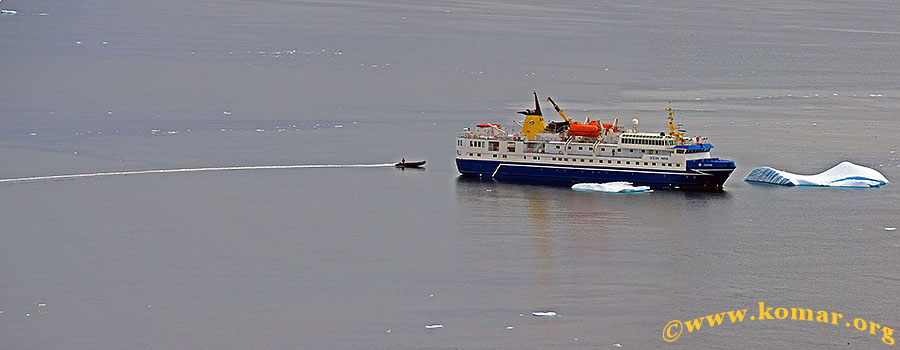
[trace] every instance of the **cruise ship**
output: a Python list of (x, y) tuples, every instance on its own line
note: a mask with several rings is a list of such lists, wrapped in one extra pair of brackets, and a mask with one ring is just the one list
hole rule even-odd
[(498, 124), (486, 123), (467, 128), (457, 136), (456, 155), (457, 170), (464, 176), (535, 182), (588, 183), (601, 183), (623, 181), (639, 186), (649, 186), (653, 188), (687, 188), (720, 189), (735, 167), (734, 161), (711, 157), (712, 146), (705, 137), (689, 136), (680, 124), (675, 124), (673, 111), (668, 107), (668, 131), (655, 132), (638, 132), (638, 119), (632, 120), (632, 127), (627, 130), (620, 126), (617, 118), (610, 124), (587, 120), (582, 123), (571, 120), (549, 96), (548, 100), (564, 120), (545, 123), (536, 91), (534, 91), (535, 108), (519, 112), (525, 116), (524, 121), (519, 123), (520, 132), (510, 132)]

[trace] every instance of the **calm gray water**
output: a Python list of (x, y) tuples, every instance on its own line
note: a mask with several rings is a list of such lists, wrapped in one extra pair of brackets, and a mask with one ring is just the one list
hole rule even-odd
[[(900, 186), (862, 190), (779, 187), (744, 183), (741, 179), (755, 166), (769, 166), (798, 173), (817, 173), (845, 160), (877, 169), (893, 182), (900, 178), (900, 118), (900, 5), (894, 2), (716, 1), (561, 2), (277, 1), (4, 1), (0, 5), (19, 14), (0, 16), (0, 178), (153, 169), (269, 165), (390, 163), (400, 158), (428, 160), (427, 169), (402, 171), (389, 167), (222, 171), (116, 176), (0, 184), (0, 349), (545, 349), (693, 349), (873, 349), (888, 348), (880, 328), (871, 333), (843, 323), (858, 318), (890, 328), (900, 327), (900, 233), (884, 229), (900, 226)], [(453, 161), (455, 132), (478, 121), (511, 124), (516, 111), (530, 106), (531, 90), (553, 97), (572, 118), (640, 119), (643, 131), (662, 130), (668, 105), (691, 132), (709, 136), (718, 156), (736, 161), (738, 168), (721, 193), (665, 191), (634, 195), (579, 193), (566, 188), (459, 179)], [(768, 306), (832, 311), (845, 315), (838, 325), (792, 320), (746, 321), (686, 332), (671, 344), (662, 340), (665, 324), (740, 309), (757, 316), (760, 300)], [(535, 311), (555, 311), (559, 317), (533, 317)]]

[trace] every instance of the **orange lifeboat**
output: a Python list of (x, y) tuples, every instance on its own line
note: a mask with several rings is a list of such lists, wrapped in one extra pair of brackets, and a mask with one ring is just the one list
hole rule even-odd
[(587, 124), (582, 124), (578, 122), (574, 122), (569, 126), (568, 135), (571, 136), (596, 137), (599, 137), (600, 133), (600, 126), (596, 121), (592, 121)]
[(495, 124), (491, 123), (493, 124), (479, 124), (475, 126), (480, 127), (492, 127), (492, 126), (496, 127), (500, 127), (502, 125), (498, 124)]

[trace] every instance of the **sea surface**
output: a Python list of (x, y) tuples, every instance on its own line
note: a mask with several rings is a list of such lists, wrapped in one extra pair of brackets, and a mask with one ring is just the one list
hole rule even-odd
[[(295, 165), (342, 166), (140, 173), (0, 183), (0, 349), (660, 349), (888, 349), (884, 328), (900, 328), (900, 233), (885, 229), (900, 226), (900, 3), (893, 1), (306, 1), (284, 0), (113, 1), (3, 0), (0, 8), (17, 11), (0, 17), (0, 179), (150, 170)], [(734, 160), (738, 167), (721, 192), (656, 191), (638, 194), (582, 193), (567, 188), (459, 178), (454, 162), (455, 133), (478, 122), (498, 122), (513, 128), (518, 109), (531, 108), (532, 89), (555, 100), (574, 119), (638, 121), (641, 131), (662, 131), (669, 106), (691, 134), (708, 136), (718, 157)], [(894, 184), (872, 189), (801, 188), (745, 183), (742, 178), (755, 167), (767, 166), (800, 174), (818, 174), (844, 160), (879, 170)], [(663, 340), (665, 325), (744, 308), (757, 317), (760, 301), (768, 307), (825, 310), (845, 316), (836, 324), (786, 319), (745, 321), (686, 331), (672, 343)], [(425, 170), (401, 170), (383, 165), (400, 159), (428, 161)]]

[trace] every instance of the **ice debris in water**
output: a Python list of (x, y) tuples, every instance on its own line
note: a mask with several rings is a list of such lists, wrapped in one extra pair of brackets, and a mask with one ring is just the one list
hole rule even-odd
[(895, 227), (887, 227), (883, 230), (888, 231), (895, 231), (898, 229)]
[(617, 181), (619, 182), (597, 183), (580, 183), (572, 186), (572, 190), (583, 192), (596, 192), (619, 193), (641, 193), (652, 192), (649, 186), (633, 186), (631, 182)]
[(428, 325), (425, 325), (425, 328), (428, 329), (436, 329), (443, 328), (443, 325), (441, 324), (432, 324)]
[(2, 9), (1, 11), (0, 9), (0, 14), (7, 15), (16, 15), (18, 12), (15, 10)]
[(532, 315), (538, 317), (547, 317), (545, 316), (554, 317), (559, 316), (558, 313), (557, 313), (553, 311), (535, 311), (537, 312), (532, 312)]
[(745, 177), (744, 181), (767, 183), (790, 186), (811, 186), (864, 188), (884, 186), (890, 182), (880, 173), (876, 170), (845, 161), (821, 173), (813, 175), (800, 175), (767, 167), (759, 167), (754, 169)]

